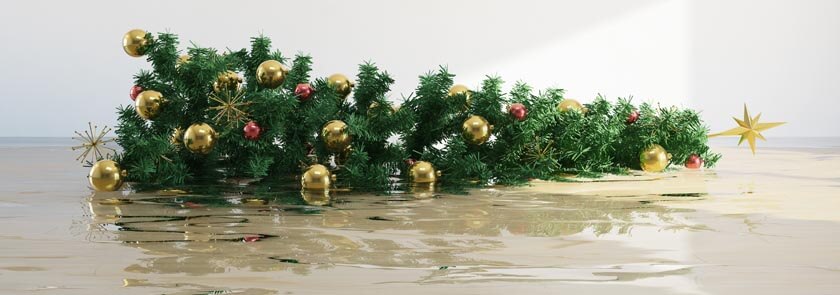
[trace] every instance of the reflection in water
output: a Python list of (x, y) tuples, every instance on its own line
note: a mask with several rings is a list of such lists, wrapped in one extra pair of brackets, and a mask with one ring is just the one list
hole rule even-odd
[[(686, 227), (671, 217), (673, 210), (636, 198), (610, 198), (591, 196), (557, 195), (489, 189), (459, 196), (440, 194), (427, 190), (413, 190), (409, 193), (377, 196), (367, 194), (335, 193), (324, 195), (305, 192), (263, 193), (252, 195), (234, 194), (218, 196), (160, 193), (97, 193), (87, 200), (92, 213), (91, 240), (103, 242), (115, 241), (141, 249), (150, 256), (126, 267), (126, 271), (136, 273), (179, 274), (200, 275), (233, 271), (287, 271), (305, 276), (315, 270), (341, 266), (388, 269), (425, 269), (433, 275), (452, 266), (454, 275), (477, 267), (490, 274), (493, 267), (514, 267), (518, 263), (497, 255), (484, 255), (489, 252), (504, 253), (510, 241), (527, 242), (548, 239), (558, 248), (578, 244), (575, 235), (628, 235), (635, 226), (652, 224), (679, 229)], [(428, 277), (428, 282), (441, 279)]]

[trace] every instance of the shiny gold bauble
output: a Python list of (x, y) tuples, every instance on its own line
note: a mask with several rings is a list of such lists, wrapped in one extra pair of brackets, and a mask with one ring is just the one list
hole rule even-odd
[(278, 61), (274, 60), (268, 60), (261, 63), (258, 67), (256, 73), (256, 77), (259, 84), (264, 87), (273, 89), (278, 87), (283, 84), (286, 77), (287, 71), (285, 67)]
[(316, 206), (324, 206), (330, 204), (330, 194), (328, 189), (318, 190), (309, 190), (305, 189), (301, 191), (301, 196), (305, 203), (309, 205)]
[(388, 103), (380, 104), (379, 102), (373, 101), (369, 106), (367, 111), (367, 115), (370, 116), (374, 116), (381, 113), (386, 113), (389, 115), (393, 115), (398, 109), (397, 107), (393, 106)]
[(146, 32), (137, 28), (126, 33), (123, 38), (123, 48), (126, 53), (130, 56), (134, 57), (138, 57), (142, 56), (145, 52), (145, 46), (147, 45)]
[(565, 99), (559, 103), (557, 108), (561, 112), (573, 111), (577, 111), (583, 113), (587, 112), (586, 111), (586, 110), (582, 104), (576, 100), (572, 99)]
[(461, 84), (457, 84), (455, 85), (454, 85), (449, 89), (448, 96), (452, 97), (454, 96), (461, 95), (465, 95), (469, 101), (470, 95), (471, 97), (471, 92), (467, 86)]
[(350, 144), (352, 139), (347, 130), (347, 124), (339, 120), (333, 120), (326, 123), (323, 127), (321, 132), (321, 136), (327, 149), (333, 152), (340, 152), (345, 150)]
[(304, 190), (324, 190), (329, 189), (331, 184), (335, 177), (331, 173), (328, 168), (323, 165), (319, 164), (314, 164), (309, 166), (303, 174), (301, 178), (301, 185)]
[(225, 91), (237, 91), (239, 88), (243, 80), (238, 74), (232, 71), (225, 71), (219, 75), (213, 85), (214, 92), (219, 93)]
[(217, 140), (217, 133), (211, 126), (205, 123), (198, 124), (193, 124), (184, 132), (183, 141), (184, 146), (193, 153), (206, 154), (212, 150)]
[(640, 165), (643, 170), (649, 172), (659, 172), (664, 170), (669, 164), (671, 158), (671, 154), (666, 151), (661, 145), (653, 144), (641, 152), (640, 157)]
[(440, 171), (435, 170), (435, 169), (431, 163), (426, 161), (417, 161), (410, 167), (409, 171), (409, 175), (412, 182), (416, 184), (429, 183), (434, 183), (438, 180), (436, 179), (441, 175)]
[(464, 121), (462, 128), (462, 133), (465, 139), (471, 144), (480, 145), (486, 142), (490, 138), (493, 127), (489, 123), (486, 119), (480, 116), (476, 115), (471, 115), (468, 119)]
[(459, 95), (464, 95), (465, 97), (465, 103), (464, 107), (466, 108), (469, 107), (472, 93), (467, 86), (460, 84), (456, 84), (451, 87), (448, 93), (448, 97), (453, 97)]
[(334, 88), (341, 98), (346, 98), (351, 92), (353, 87), (355, 86), (353, 82), (346, 77), (345, 75), (336, 73), (328, 77), (327, 83)]
[(140, 93), (139, 93), (135, 100), (135, 108), (138, 115), (142, 118), (148, 120), (152, 120), (159, 114), (161, 106), (164, 102), (164, 98), (160, 92), (152, 90), (146, 90)]
[(116, 162), (109, 160), (100, 160), (93, 165), (89, 173), (89, 181), (91, 186), (97, 191), (114, 191), (120, 188), (123, 182), (123, 178), (126, 173), (120, 169)]

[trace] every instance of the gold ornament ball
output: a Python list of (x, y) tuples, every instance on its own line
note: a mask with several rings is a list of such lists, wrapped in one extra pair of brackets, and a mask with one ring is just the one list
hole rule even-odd
[(91, 186), (97, 191), (114, 191), (120, 188), (123, 182), (124, 173), (114, 161), (110, 160), (100, 160), (93, 165), (89, 173), (89, 181)]
[(453, 97), (459, 95), (466, 95), (468, 101), (471, 95), (471, 92), (467, 86), (461, 84), (457, 84), (452, 86), (449, 90), (448, 95), (449, 97)]
[(176, 127), (178, 128), (173, 128), (173, 130), (170, 136), (170, 143), (174, 146), (179, 147), (181, 144), (181, 140), (183, 137), (183, 129), (180, 127)]
[(412, 182), (416, 184), (434, 183), (438, 180), (436, 179), (441, 175), (440, 171), (436, 171), (432, 164), (426, 161), (417, 161), (410, 167), (409, 172), (410, 177)]
[(306, 204), (313, 206), (324, 206), (330, 204), (330, 195), (328, 189), (318, 190), (309, 190), (303, 189), (301, 193), (302, 198)]
[(314, 164), (309, 166), (303, 174), (301, 178), (301, 185), (304, 190), (324, 190), (329, 189), (331, 184), (335, 179), (334, 175), (331, 174), (328, 168), (323, 165), (319, 164)]
[(464, 138), (471, 144), (480, 145), (486, 142), (490, 138), (493, 127), (489, 123), (486, 119), (480, 116), (476, 115), (471, 115), (468, 119), (464, 121), (462, 128)]
[(274, 60), (268, 60), (261, 63), (258, 67), (256, 73), (256, 77), (259, 84), (264, 87), (273, 89), (278, 87), (283, 84), (286, 77), (287, 71), (285, 67), (278, 61)]
[(160, 92), (152, 90), (146, 90), (137, 95), (135, 102), (135, 108), (138, 115), (142, 118), (148, 120), (152, 120), (159, 114), (161, 106), (164, 102), (164, 98)]
[(345, 150), (350, 144), (352, 139), (347, 130), (347, 125), (345, 122), (338, 120), (333, 120), (326, 123), (323, 127), (321, 133), (322, 138), (327, 149), (333, 152), (340, 152)]
[(217, 140), (217, 133), (211, 126), (205, 123), (198, 124), (193, 124), (184, 132), (183, 141), (184, 146), (193, 153), (206, 154), (212, 150)]
[(333, 87), (342, 99), (346, 98), (351, 92), (353, 87), (355, 86), (353, 82), (346, 77), (345, 75), (336, 73), (328, 77), (327, 81), (329, 85)]
[(661, 146), (656, 144), (653, 144), (641, 152), (640, 157), (640, 165), (643, 170), (649, 172), (660, 172), (664, 170), (668, 165), (672, 156)]
[(576, 100), (572, 99), (565, 99), (558, 104), (558, 110), (561, 112), (565, 112), (573, 110), (578, 112), (585, 113), (586, 111), (582, 104)]
[(225, 91), (237, 91), (243, 81), (241, 77), (236, 73), (232, 71), (225, 71), (219, 75), (213, 85), (214, 92), (219, 93)]
[(398, 109), (398, 108), (386, 102), (383, 105), (378, 102), (374, 101), (369, 106), (367, 112), (368, 117), (375, 116), (381, 113), (385, 113), (390, 116), (394, 114)]
[(126, 33), (123, 38), (123, 48), (126, 53), (130, 56), (134, 57), (138, 57), (142, 56), (145, 52), (145, 47), (147, 43), (146, 35), (148, 34), (144, 31), (139, 29), (135, 29)]

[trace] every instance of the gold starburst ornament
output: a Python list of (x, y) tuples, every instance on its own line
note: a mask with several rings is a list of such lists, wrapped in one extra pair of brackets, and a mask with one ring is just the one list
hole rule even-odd
[(211, 93), (210, 100), (218, 105), (208, 108), (217, 112), (213, 119), (218, 124), (227, 124), (227, 126), (232, 127), (247, 120), (249, 115), (246, 111), (246, 108), (254, 102), (244, 100), (244, 91), (240, 89), (232, 92), (227, 91), (220, 93)]
[(112, 139), (105, 139), (105, 137), (112, 129), (105, 126), (102, 130), (98, 130), (98, 126), (93, 125), (89, 122), (89, 129), (83, 132), (84, 134), (78, 131), (74, 131), (77, 136), (72, 138), (82, 143), (80, 145), (70, 148), (74, 151), (80, 149), (84, 149), (83, 153), (75, 159), (83, 163), (89, 158), (90, 163), (109, 157), (111, 152), (115, 152), (115, 149), (108, 147), (107, 143), (115, 141)]
[(744, 108), (743, 120), (733, 117), (739, 126), (725, 131), (708, 135), (708, 137), (727, 136), (741, 136), (738, 145), (740, 146), (745, 140), (749, 143), (752, 153), (755, 154), (756, 143), (755, 139), (758, 138), (765, 141), (767, 140), (761, 133), (761, 132), (786, 123), (785, 122), (758, 123), (762, 113), (760, 113), (754, 117), (750, 116), (746, 105), (745, 103)]

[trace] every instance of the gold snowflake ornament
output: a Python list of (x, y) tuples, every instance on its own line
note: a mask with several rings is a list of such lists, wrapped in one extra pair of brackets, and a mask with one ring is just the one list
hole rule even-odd
[(244, 100), (244, 91), (240, 90), (230, 91), (223, 91), (219, 94), (215, 93), (210, 96), (210, 100), (219, 104), (208, 109), (217, 111), (217, 112), (213, 119), (214, 119), (216, 123), (225, 123), (229, 126), (233, 126), (246, 120), (249, 115), (245, 110), (252, 102)]
[(112, 139), (104, 139), (105, 137), (112, 129), (105, 126), (102, 130), (98, 130), (98, 126), (92, 125), (89, 121), (89, 130), (84, 131), (84, 134), (78, 131), (74, 131), (77, 136), (72, 138), (82, 143), (80, 145), (72, 147), (72, 150), (84, 149), (83, 153), (75, 159), (83, 163), (89, 158), (91, 163), (110, 156), (110, 152), (115, 152), (116, 150), (107, 146), (107, 143), (115, 141)]

